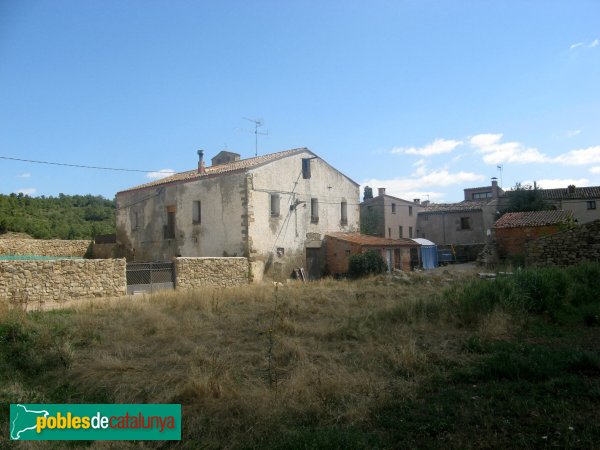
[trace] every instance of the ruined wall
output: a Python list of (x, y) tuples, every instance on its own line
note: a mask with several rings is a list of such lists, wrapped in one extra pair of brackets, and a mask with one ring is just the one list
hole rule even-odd
[(495, 233), (498, 255), (501, 258), (520, 255), (524, 254), (527, 243), (540, 237), (546, 236), (558, 232), (560, 228), (556, 225), (551, 225), (547, 226), (502, 228), (495, 229)]
[(184, 257), (175, 258), (175, 270), (176, 278), (175, 285), (177, 289), (192, 289), (212, 286), (227, 287), (248, 284), (249, 280), (249, 266), (248, 259), (243, 257), (230, 257), (226, 258), (210, 257), (200, 257), (196, 258)]
[(125, 259), (93, 260), (86, 259), (79, 260), (13, 261), (0, 261), (0, 302), (37, 303), (54, 302), (60, 303), (69, 300), (85, 298), (122, 296), (126, 294), (126, 264)]
[(0, 239), (0, 255), (21, 255), (50, 256), (74, 256), (83, 257), (90, 247), (92, 241), (82, 240), (49, 240), (27, 239)]
[(526, 263), (533, 266), (550, 265), (564, 266), (573, 265), (585, 261), (600, 261), (600, 219), (572, 229), (556, 233), (548, 236), (542, 237), (527, 244), (527, 250)]

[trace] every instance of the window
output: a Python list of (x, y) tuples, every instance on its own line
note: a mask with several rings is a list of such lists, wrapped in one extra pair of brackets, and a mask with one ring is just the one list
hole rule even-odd
[(349, 250), (345, 250), (345, 255), (346, 257), (350, 257), (351, 255), (351, 251)]
[(303, 158), (302, 161), (302, 173), (303, 179), (310, 179), (311, 177), (311, 158)]
[(192, 220), (193, 224), (200, 224), (201, 222), (201, 202), (199, 201), (194, 201), (193, 203)]
[(471, 222), (470, 217), (464, 217), (460, 218), (460, 229), (463, 230), (467, 230), (471, 229)]
[(590, 210), (595, 210), (596, 208), (596, 201), (594, 200), (589, 200), (591, 201), (586, 201), (587, 209)]
[(413, 214), (413, 207), (411, 206), (409, 206), (409, 216), (412, 216)]
[(388, 238), (392, 239), (391, 238), (391, 227), (388, 227)]
[(429, 214), (421, 214), (420, 213), (419, 218), (420, 216), (423, 221), (428, 221), (429, 219)]
[(340, 221), (341, 225), (345, 225), (348, 223), (347, 214), (347, 203), (346, 201), (342, 201), (341, 204), (341, 219)]
[(175, 239), (176, 219), (176, 206), (167, 206), (167, 223), (164, 229), (164, 239)]
[(396, 205), (397, 204), (393, 203), (391, 205), (391, 210), (392, 214), (396, 214)]
[(409, 238), (412, 239), (413, 237), (413, 227), (411, 227), (413, 226), (409, 227)]
[(134, 212), (134, 218), (133, 229), (135, 230), (139, 229), (139, 214), (138, 212)]
[(279, 257), (283, 257), (285, 253), (285, 252), (284, 248), (278, 247), (277, 250), (277, 256)]
[(403, 226), (399, 226), (399, 238), (403, 238)]
[(318, 210), (318, 199), (316, 198), (312, 198), (311, 201), (311, 223), (318, 223), (319, 219)]
[(280, 213), (280, 195), (278, 194), (270, 194), (270, 213), (271, 217), (279, 217)]
[(481, 192), (477, 193), (473, 193), (472, 195), (472, 199), (474, 200), (481, 199), (492, 198), (492, 192)]

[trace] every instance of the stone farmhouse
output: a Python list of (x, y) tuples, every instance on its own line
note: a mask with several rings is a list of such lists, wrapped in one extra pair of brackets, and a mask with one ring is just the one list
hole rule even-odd
[(223, 151), (213, 158), (211, 166), (206, 168), (203, 151), (198, 151), (199, 159), (197, 169), (180, 173), (119, 192), (116, 196), (117, 208), (117, 240), (129, 260), (144, 261), (165, 261), (174, 257), (245, 256), (249, 258), (251, 274), (255, 281), (260, 281), (265, 273), (275, 279), (288, 278), (295, 267), (305, 267), (311, 276), (318, 276), (325, 264), (323, 241), (326, 232), (357, 232), (359, 225), (359, 185), (333, 167), (307, 148), (299, 148), (241, 160), (239, 154)]
[(362, 202), (360, 206), (361, 226), (361, 231), (366, 234), (388, 239), (400, 239), (407, 238), (411, 239), (417, 237), (417, 214), (423, 207), (418, 198), (411, 202), (394, 196), (386, 195), (386, 188), (379, 188), (377, 196)]

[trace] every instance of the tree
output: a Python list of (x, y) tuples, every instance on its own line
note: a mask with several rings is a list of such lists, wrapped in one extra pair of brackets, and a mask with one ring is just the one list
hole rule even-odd
[(373, 198), (373, 192), (371, 187), (367, 186), (365, 186), (364, 189), (363, 201), (365, 201)]
[(520, 183), (516, 183), (512, 190), (507, 192), (508, 198), (508, 204), (502, 212), (515, 212), (538, 211), (551, 209), (551, 206), (542, 198), (540, 187), (534, 182), (534, 186), (528, 185), (523, 185)]

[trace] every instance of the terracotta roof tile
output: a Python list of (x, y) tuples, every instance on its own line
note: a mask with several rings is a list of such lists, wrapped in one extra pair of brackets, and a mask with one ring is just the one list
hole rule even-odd
[(548, 189), (540, 189), (539, 191), (542, 198), (551, 200), (554, 199), (577, 199), (596, 198), (600, 198), (600, 186), (591, 186), (589, 187), (576, 187), (572, 193), (569, 193), (568, 188)]
[(334, 232), (326, 233), (326, 235), (340, 240), (366, 246), (408, 246), (417, 247), (421, 245), (411, 239), (390, 239), (358, 233)]
[(418, 213), (421, 214), (426, 213), (447, 212), (458, 212), (475, 211), (480, 210), (490, 202), (483, 201), (462, 201), (464, 202), (457, 203), (439, 204), (431, 203)]
[(304, 152), (313, 153), (306, 148), (298, 148), (251, 158), (243, 159), (224, 164), (207, 167), (204, 173), (200, 174), (196, 169), (179, 173), (157, 180), (120, 191), (124, 192), (153, 187), (174, 183), (191, 181), (196, 179), (212, 177), (234, 172), (247, 170), (278, 159), (288, 156)]
[(520, 212), (506, 213), (499, 218), (495, 223), (494, 228), (506, 228), (529, 227), (534, 227), (552, 225), (568, 221), (573, 216), (571, 211), (552, 210), (550, 211), (542, 211)]

